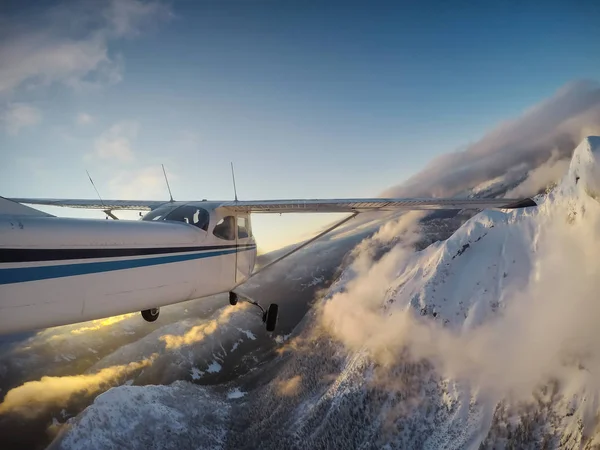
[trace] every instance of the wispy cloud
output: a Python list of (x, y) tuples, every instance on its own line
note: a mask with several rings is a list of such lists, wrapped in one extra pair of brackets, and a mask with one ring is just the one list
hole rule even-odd
[(81, 112), (76, 116), (75, 121), (76, 123), (83, 126), (91, 124), (94, 122), (94, 117), (89, 114), (84, 112)]
[(75, 88), (112, 84), (121, 81), (123, 66), (121, 58), (109, 50), (111, 42), (121, 39), (136, 36), (149, 26), (171, 17), (170, 7), (161, 1), (121, 0), (112, 0), (107, 2), (68, 3), (54, 8), (23, 23), (12, 24), (3, 29), (0, 47), (0, 93), (6, 93), (23, 86), (28, 87), (58, 83)]
[(42, 119), (42, 112), (37, 108), (25, 103), (12, 103), (7, 106), (4, 111), (0, 113), (0, 119), (7, 133), (11, 135), (18, 135), (21, 129), (33, 126), (39, 123)]
[[(168, 192), (163, 173), (160, 165), (144, 167), (126, 171), (124, 170), (118, 172), (109, 182), (110, 195), (115, 198), (128, 199), (168, 199)], [(169, 180), (177, 179), (175, 174), (169, 172)]]
[(94, 147), (94, 156), (103, 160), (113, 160), (117, 162), (130, 162), (135, 159), (134, 152), (132, 147), (133, 143), (137, 137), (139, 129), (139, 123), (132, 121), (124, 121), (115, 124), (105, 131), (95, 140)]
[(200, 342), (217, 331), (219, 327), (229, 322), (233, 314), (248, 308), (248, 303), (243, 303), (236, 306), (228, 306), (222, 309), (216, 318), (209, 321), (193, 327), (183, 335), (172, 335), (172, 334), (161, 336), (160, 340), (164, 342), (167, 350), (176, 350), (183, 346), (187, 346), (194, 345)]
[(97, 373), (58, 377), (45, 376), (37, 381), (30, 381), (8, 391), (3, 401), (0, 405), (0, 414), (13, 413), (28, 417), (33, 417), (43, 412), (49, 407), (58, 406), (66, 406), (71, 398), (76, 395), (93, 395), (117, 383), (124, 381), (124, 378), (141, 369), (151, 365), (158, 355), (154, 354), (149, 358), (144, 360), (123, 365), (109, 367), (101, 370)]
[(141, 30), (145, 29), (155, 24), (159, 21), (168, 19), (173, 16), (169, 5), (159, 0), (151, 1), (127, 0), (112, 0), (104, 11), (104, 17), (106, 18), (108, 27), (108, 33), (115, 37), (132, 37), (140, 34)]

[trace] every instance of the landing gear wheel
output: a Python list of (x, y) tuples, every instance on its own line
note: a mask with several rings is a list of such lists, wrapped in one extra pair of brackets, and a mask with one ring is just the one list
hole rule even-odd
[(229, 301), (230, 305), (235, 306), (238, 302), (238, 298), (237, 294), (233, 292), (229, 292)]
[(141, 314), (144, 319), (148, 322), (153, 322), (157, 320), (159, 316), (159, 308), (154, 308), (150, 309), (141, 311)]
[(269, 333), (275, 330), (278, 317), (278, 304), (271, 304), (267, 310), (264, 314), (263, 320), (266, 324), (266, 329)]

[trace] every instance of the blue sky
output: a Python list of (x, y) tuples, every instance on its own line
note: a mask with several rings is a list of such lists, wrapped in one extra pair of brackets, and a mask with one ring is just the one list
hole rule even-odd
[[(166, 164), (175, 199), (229, 199), (233, 196), (228, 162), (235, 162), (240, 199), (344, 197), (374, 196), (414, 174), (436, 155), (459, 149), (477, 140), (498, 123), (519, 115), (572, 80), (599, 79), (600, 5), (596, 2), (367, 2), (361, 3), (276, 1), (114, 1), (46, 2), (21, 7), (21, 2), (4, 2), (0, 8), (0, 193), (4, 196), (96, 197), (84, 171), (89, 169), (103, 197), (168, 199), (159, 164)], [(254, 218), (255, 232), (264, 251), (311, 232), (332, 218), (263, 216)]]

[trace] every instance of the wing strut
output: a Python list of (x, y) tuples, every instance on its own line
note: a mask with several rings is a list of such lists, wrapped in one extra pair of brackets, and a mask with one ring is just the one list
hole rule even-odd
[[(356, 212), (355, 213), (334, 224), (312, 238), (304, 242), (290, 251), (279, 257), (267, 264), (263, 266), (256, 271), (252, 273), (248, 279), (243, 282), (245, 282), (263, 271), (279, 262), (297, 252), (303, 248), (339, 227), (357, 216), (360, 213)], [(239, 283), (234, 289), (240, 285), (243, 283)]]
[(278, 258), (262, 267), (253, 273), (244, 281), (236, 285), (229, 293), (231, 305), (235, 305), (238, 301), (238, 297), (240, 297), (249, 303), (259, 308), (262, 313), (262, 320), (266, 325), (267, 331), (273, 332), (277, 321), (278, 311), (278, 305), (272, 303), (266, 311), (258, 302), (245, 295), (236, 293), (235, 289), (253, 277), (270, 267), (297, 252), (311, 243), (317, 240), (357, 216), (360, 212), (356, 212), (351, 215), (336, 223), (307, 241), (301, 244), (295, 248)]

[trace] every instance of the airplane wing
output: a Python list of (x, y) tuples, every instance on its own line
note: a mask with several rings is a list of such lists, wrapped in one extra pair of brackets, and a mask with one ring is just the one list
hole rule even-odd
[(532, 198), (516, 199), (486, 198), (469, 198), (465, 199), (455, 198), (361, 198), (359, 199), (322, 199), (288, 200), (239, 201), (223, 202), (221, 206), (230, 208), (239, 212), (270, 213), (328, 212), (350, 213), (357, 212), (411, 210), (441, 210), (484, 209), (510, 209), (537, 206)]
[[(239, 212), (250, 213), (272, 213), (327, 212), (348, 213), (378, 211), (421, 210), (450, 210), (473, 209), (510, 209), (537, 206), (531, 198), (519, 199), (473, 198), (462, 199), (456, 198), (360, 198), (358, 199), (311, 199), (244, 201), (237, 201), (221, 202), (219, 206), (227, 207)], [(116, 211), (121, 210), (144, 210), (151, 211), (169, 202), (165, 201), (124, 200), (104, 200), (66, 199), (22, 198), (11, 198), (12, 201), (26, 204)], [(175, 202), (183, 205), (187, 202)]]
[(36, 198), (10, 198), (9, 200), (20, 203), (35, 205), (55, 206), (90, 209), (109, 210), (113, 211), (120, 210), (142, 210), (151, 211), (168, 202), (167, 201), (124, 200), (105, 200), (101, 201), (97, 199), (96, 200), (82, 199), (58, 199)]

